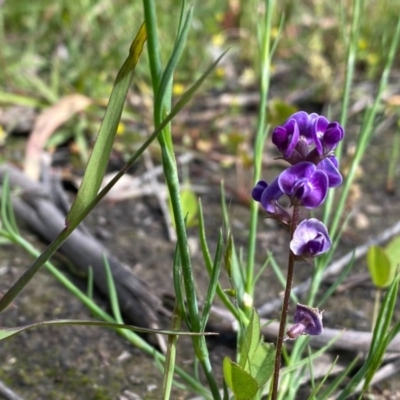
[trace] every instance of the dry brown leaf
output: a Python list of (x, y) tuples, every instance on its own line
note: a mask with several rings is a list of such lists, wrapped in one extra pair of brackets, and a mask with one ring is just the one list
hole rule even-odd
[(43, 111), (37, 118), (32, 132), (30, 135), (27, 143), (24, 170), (25, 174), (33, 180), (38, 181), (40, 174), (40, 160), (42, 152), (49, 138), (56, 130), (60, 126), (70, 119), (74, 115), (79, 112), (84, 110), (92, 101), (86, 96), (79, 94), (73, 94), (61, 98), (57, 103)]

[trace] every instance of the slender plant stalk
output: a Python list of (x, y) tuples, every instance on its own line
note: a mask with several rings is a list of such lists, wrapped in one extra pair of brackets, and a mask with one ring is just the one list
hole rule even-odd
[[(187, 308), (190, 319), (190, 329), (194, 332), (200, 332), (202, 328), (192, 271), (191, 260), (187, 238), (186, 227), (181, 204), (179, 180), (173, 147), (170, 125), (167, 125), (160, 134), (158, 138), (162, 155), (162, 161), (164, 173), (169, 192), (176, 228), (178, 245), (181, 259), (183, 281), (185, 289)], [(143, 0), (145, 19), (148, 36), (147, 42), (154, 96), (155, 100), (160, 96), (159, 90), (162, 74), (162, 67), (160, 58), (159, 45), (157, 31), (157, 22), (155, 2), (151, 0)], [(212, 368), (206, 342), (204, 338), (193, 339), (193, 344), (196, 356), (199, 360), (202, 367), (214, 399), (220, 399), (219, 389)], [(170, 107), (171, 100), (170, 96), (165, 96), (165, 100), (154, 109), (154, 123), (157, 128)], [(156, 106), (159, 101), (155, 101)]]
[[(260, 101), (254, 151), (254, 184), (260, 179), (262, 162), (262, 156), (265, 140), (267, 135), (266, 128), (266, 109), (270, 78), (270, 52), (272, 16), (274, 5), (274, 1), (266, 1), (265, 7), (266, 7), (264, 20), (261, 25), (261, 30), (259, 33), (259, 38), (261, 57), (260, 64), (261, 68), (260, 91)], [(251, 202), (250, 210), (251, 214), (250, 219), (250, 226), (247, 259), (246, 277), (245, 288), (246, 293), (252, 297), (254, 292), (254, 264), (256, 237), (258, 217), (258, 211), (259, 207), (257, 202)], [(248, 311), (251, 312), (251, 306)]]
[[(279, 378), (280, 372), (282, 350), (285, 333), (286, 323), (288, 312), (294, 272), (295, 256), (293, 252), (289, 249), (287, 277), (285, 291), (282, 308), (280, 321), (279, 332), (276, 344), (276, 351), (273, 381), (272, 394), (271, 399), (276, 400), (278, 395)], [(293, 237), (293, 235), (298, 223), (300, 210), (299, 206), (294, 206), (293, 211), (292, 222), (290, 232), (290, 241)]]
[(398, 163), (400, 152), (400, 135), (399, 126), (394, 134), (392, 145), (392, 150), (389, 163), (388, 171), (388, 175), (387, 179), (386, 188), (388, 192), (393, 193), (395, 189), (395, 183), (396, 167)]
[(379, 288), (377, 288), (375, 295), (373, 312), (372, 321), (371, 330), (373, 333), (376, 323), (378, 317), (381, 304), (382, 290)]
[[(340, 123), (342, 127), (346, 128), (349, 104), (350, 99), (350, 95), (354, 74), (357, 57), (358, 43), (359, 30), (361, 11), (361, 6), (362, 0), (353, 0), (353, 12), (350, 30), (350, 37), (347, 44), (347, 55), (346, 60), (347, 60), (345, 72), (345, 79), (340, 120)], [(332, 213), (335, 192), (331, 190), (328, 194), (325, 204), (323, 222), (328, 226), (330, 217), (335, 213)], [(343, 141), (341, 141), (335, 151), (336, 156), (340, 161), (343, 150)], [(344, 37), (346, 41), (347, 34), (343, 34)], [(346, 6), (342, 3), (342, 9)]]

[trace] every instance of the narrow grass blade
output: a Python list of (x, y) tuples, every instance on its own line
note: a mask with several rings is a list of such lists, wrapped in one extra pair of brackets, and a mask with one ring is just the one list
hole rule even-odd
[[(166, 358), (164, 366), (163, 385), (163, 400), (169, 400), (171, 392), (173, 381), (175, 367), (176, 353), (176, 347), (178, 336), (176, 335), (170, 335), (168, 338), (167, 351)], [(178, 308), (177, 304), (175, 303), (174, 311), (172, 317), (171, 323), (170, 325), (172, 330), (179, 330), (181, 326), (182, 319), (180, 310)]]
[(10, 189), (9, 178), (7, 173), (3, 180), (3, 184), (1, 190), (1, 220), (3, 228), (7, 231), (13, 234), (18, 234), (18, 229), (16, 225), (15, 220), (14, 214), (12, 209)]
[(203, 309), (201, 321), (202, 331), (205, 330), (206, 326), (214, 299), (218, 284), (221, 267), (223, 240), (222, 232), (220, 232), (218, 239), (216, 252), (213, 265), (212, 272), (210, 279), (210, 281), (207, 292)]
[(80, 222), (84, 211), (98, 193), (105, 171), (112, 148), (125, 101), (126, 96), (132, 80), (134, 70), (137, 64), (147, 37), (145, 25), (143, 24), (132, 44), (127, 58), (120, 70), (115, 81), (106, 112), (94, 147), (87, 166), (83, 180), (79, 189), (75, 200), (67, 217), (67, 223), (75, 224)]
[(91, 300), (93, 297), (93, 291), (94, 283), (93, 270), (92, 266), (90, 266), (88, 267), (87, 286), (87, 295)]
[(386, 348), (393, 336), (387, 334), (388, 328), (391, 322), (396, 303), (399, 283), (399, 276), (397, 276), (388, 290), (383, 300), (375, 326), (369, 352), (363, 366), (358, 371), (337, 398), (337, 400), (346, 400), (365, 377), (366, 381), (365, 384), (368, 385), (368, 383), (379, 366), (384, 355)]
[(106, 255), (103, 255), (104, 265), (108, 287), (109, 294), (109, 298), (113, 315), (118, 324), (124, 324), (119, 305), (118, 296), (118, 294), (115, 285), (110, 266), (107, 258)]
[[(201, 201), (199, 198), (199, 213), (198, 211), (199, 219), (199, 232), (200, 244), (204, 261), (210, 278), (211, 278), (213, 271), (213, 265), (206, 237), (203, 210)], [(239, 320), (240, 316), (237, 310), (227, 295), (222, 288), (219, 282), (217, 282), (216, 292), (218, 296), (230, 312), (234, 315), (237, 320)]]
[(193, 11), (193, 7), (191, 6), (186, 14), (186, 16), (183, 21), (182, 27), (178, 31), (178, 37), (176, 38), (175, 45), (169, 60), (162, 76), (159, 88), (158, 89), (154, 107), (155, 113), (161, 113), (162, 108), (168, 89), (171, 85), (172, 77), (184, 49), (188, 32), (190, 28), (190, 23), (192, 19)]
[[(318, 398), (320, 399), (318, 400), (328, 400), (331, 396), (337, 389), (342, 382), (348, 377), (350, 373), (358, 362), (358, 357), (356, 357), (346, 368), (346, 369), (341, 372), (328, 386), (323, 392), (319, 394)], [(328, 375), (328, 373), (326, 377), (330, 376)], [(324, 381), (325, 383), (325, 378)]]
[(334, 282), (328, 289), (324, 294), (320, 300), (317, 305), (317, 308), (321, 308), (325, 301), (329, 299), (331, 295), (335, 292), (337, 288), (344, 280), (350, 272), (352, 270), (354, 263), (355, 259), (354, 254), (354, 252), (351, 260), (343, 270), (339, 276)]
[(187, 326), (190, 328), (190, 322), (186, 308), (186, 305), (183, 293), (182, 273), (181, 268), (181, 260), (180, 256), (179, 247), (177, 243), (175, 250), (174, 258), (173, 263), (173, 278), (175, 298), (175, 303), (177, 306), (179, 312), (184, 319)]
[(187, 332), (168, 330), (164, 330), (145, 328), (129, 325), (99, 321), (81, 320), (52, 320), (48, 321), (44, 321), (19, 327), (7, 328), (0, 328), (0, 341), (8, 338), (29, 329), (41, 326), (60, 325), (74, 325), (93, 326), (117, 329), (125, 329), (136, 332), (143, 333), (151, 333), (169, 335), (195, 336), (212, 335), (216, 335), (216, 333), (208, 332)]

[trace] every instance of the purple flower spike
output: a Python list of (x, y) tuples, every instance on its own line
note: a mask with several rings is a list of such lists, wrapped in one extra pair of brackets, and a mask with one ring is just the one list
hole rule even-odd
[(302, 162), (288, 168), (280, 174), (278, 181), (280, 190), (291, 198), (293, 204), (302, 205), (307, 208), (312, 209), (318, 207), (324, 200), (327, 194), (329, 181), (326, 172), (318, 169), (313, 163), (307, 162)]
[(293, 340), (302, 335), (319, 335), (323, 332), (323, 328), (322, 319), (323, 311), (321, 311), (316, 308), (313, 308), (297, 303), (294, 319), (295, 324), (287, 331), (287, 336), (285, 340), (289, 339)]
[(259, 181), (253, 189), (252, 192), (252, 196), (254, 200), (260, 202), (265, 211), (271, 215), (269, 216), (277, 220), (286, 225), (290, 223), (291, 219), (289, 214), (286, 209), (279, 205), (278, 201), (283, 194), (279, 187), (278, 182), (278, 178), (274, 178), (276, 179), (269, 185), (264, 181)]
[(290, 243), (290, 249), (296, 256), (307, 257), (314, 257), (327, 252), (330, 248), (332, 243), (325, 225), (317, 219), (311, 218), (303, 221), (298, 225), (293, 235), (293, 238)]

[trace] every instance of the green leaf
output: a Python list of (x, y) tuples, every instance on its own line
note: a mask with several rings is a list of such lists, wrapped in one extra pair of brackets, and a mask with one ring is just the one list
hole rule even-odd
[(271, 378), (274, 370), (275, 354), (275, 345), (271, 343), (260, 343), (254, 355), (251, 360), (252, 368), (255, 373), (253, 376), (256, 380), (260, 388)]
[(68, 223), (74, 226), (80, 223), (85, 210), (97, 195), (103, 178), (112, 148), (125, 101), (126, 95), (130, 86), (134, 71), (142, 51), (145, 42), (147, 38), (145, 24), (142, 24), (137, 35), (132, 44), (128, 56), (118, 74), (112, 91), (107, 109), (94, 147), (87, 166), (84, 177), (75, 200), (67, 217)]
[(145, 328), (129, 325), (114, 323), (98, 321), (78, 320), (51, 320), (49, 321), (44, 321), (28, 325), (18, 327), (10, 328), (0, 328), (0, 341), (22, 332), (29, 329), (41, 326), (60, 325), (79, 325), (103, 327), (107, 328), (118, 329), (125, 329), (136, 332), (145, 333), (150, 333), (170, 335), (200, 336), (203, 335), (213, 335), (216, 333), (205, 332), (199, 333), (189, 332), (185, 332), (170, 330), (164, 330)]
[[(197, 198), (195, 194), (191, 189), (191, 188), (187, 186), (180, 191), (181, 204), (183, 213), (186, 217), (186, 227), (192, 227), (197, 225), (198, 221), (197, 216), (198, 218), (198, 207)], [(169, 208), (169, 212), (172, 218), (171, 218), (175, 225), (175, 221), (173, 217), (173, 212), (172, 205), (170, 197), (168, 202)]]
[(233, 244), (233, 240), (231, 232), (229, 231), (226, 248), (224, 256), (225, 267), (227, 272), (230, 279), (232, 279), (232, 260)]
[(386, 246), (385, 251), (385, 252), (389, 259), (391, 263), (391, 266), (393, 271), (393, 275), (392, 279), (397, 268), (400, 267), (400, 236), (399, 236), (390, 241), (388, 245)]
[(240, 348), (240, 354), (239, 365), (247, 371), (251, 373), (251, 361), (260, 343), (260, 334), (261, 336), (260, 327), (260, 322), (259, 317), (257, 312), (253, 309), (248, 326), (246, 328), (245, 333), (242, 340)]
[(386, 254), (385, 250), (380, 247), (376, 246), (371, 246), (368, 251), (367, 256), (367, 262), (371, 278), (375, 286), (379, 288), (384, 288), (388, 286), (391, 282), (393, 280), (394, 272), (392, 269), (390, 260)]
[(212, 305), (214, 301), (215, 295), (217, 289), (218, 283), (221, 267), (221, 263), (223, 242), (222, 231), (221, 231), (218, 239), (216, 252), (214, 260), (213, 267), (207, 292), (203, 308), (202, 316), (201, 320), (202, 330), (204, 330), (206, 326), (211, 310)]
[(239, 365), (227, 357), (225, 357), (223, 363), (223, 371), (225, 380), (228, 386), (231, 390), (235, 396), (236, 400), (249, 400), (253, 398), (257, 393), (258, 389), (258, 385), (256, 380), (247, 372)]
[(261, 334), (261, 330), (259, 317), (256, 311), (253, 309), (248, 326), (242, 340), (240, 350), (240, 358), (239, 365), (247, 372), (256, 379), (259, 389), (267, 382), (272, 375), (274, 367), (275, 351), (275, 345), (264, 343)]

